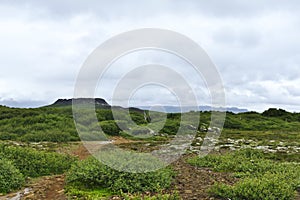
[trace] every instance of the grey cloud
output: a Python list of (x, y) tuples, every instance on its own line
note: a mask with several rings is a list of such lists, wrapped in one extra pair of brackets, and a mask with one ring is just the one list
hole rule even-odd
[(208, 1), (206, 0), (192, 0), (188, 1), (174, 0), (155, 0), (151, 1), (143, 0), (126, 0), (128, 1), (116, 0), (109, 1), (101, 0), (91, 0), (87, 2), (78, 0), (66, 0), (62, 1), (58, 0), (35, 1), (37, 0), (17, 1), (3, 0), (1, 4), (31, 10), (37, 9), (36, 13), (39, 13), (40, 17), (47, 17), (47, 15), (60, 20), (63, 18), (73, 16), (84, 13), (90, 13), (105, 20), (110, 20), (126, 18), (147, 18), (152, 18), (153, 16), (162, 15), (170, 13), (178, 14), (180, 13), (186, 16), (190, 15), (192, 13), (198, 13), (206, 15), (210, 17), (250, 17), (255, 16), (272, 11), (297, 11), (300, 7), (298, 1), (294, 0), (285, 1), (275, 0), (255, 0), (251, 1), (229, 0), (225, 1), (213, 0)]
[[(0, 2), (0, 64), (1, 68), (0, 81), (0, 95), (6, 99), (12, 98), (16, 102), (22, 102), (25, 98), (34, 103), (12, 103), (7, 100), (1, 102), (10, 105), (39, 105), (43, 102), (49, 102), (60, 97), (71, 97), (73, 93), (73, 85), (80, 67), (91, 51), (104, 41), (114, 35), (134, 28), (153, 27), (166, 28), (183, 33), (200, 43), (206, 50), (216, 64), (222, 76), (227, 93), (227, 101), (230, 105), (247, 106), (254, 109), (261, 109), (277, 103), (291, 109), (300, 107), (296, 105), (299, 99), (300, 59), (300, 25), (299, 2), (295, 0), (288, 1), (272, 0), (243, 1), (237, 0), (220, 1), (216, 0), (208, 1), (204, 0), (196, 1), (165, 0), (143, 1), (139, 0), (127, 1), (99, 1), (93, 0), (88, 2), (68, 0), (64, 1), (55, 0), (51, 1), (15, 1), (5, 0)], [(118, 68), (106, 76), (108, 88), (100, 92), (102, 97), (109, 94), (111, 86), (117, 81), (119, 75), (136, 65), (151, 63), (167, 64), (174, 66), (185, 66), (177, 59), (161, 54), (152, 54), (149, 59), (140, 55), (126, 58), (118, 64), (125, 69)], [(192, 81), (200, 96), (205, 88), (202, 82), (193, 77), (192, 73), (186, 71), (184, 76)], [(270, 86), (263, 85), (269, 81)], [(205, 101), (209, 99), (206, 93)]]

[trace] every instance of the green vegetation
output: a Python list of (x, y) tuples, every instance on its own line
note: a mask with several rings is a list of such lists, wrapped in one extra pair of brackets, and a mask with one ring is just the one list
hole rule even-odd
[(25, 181), (24, 177), (20, 172), (13, 164), (12, 162), (4, 158), (1, 158), (0, 156), (0, 193), (6, 193), (12, 190), (14, 190), (20, 188)]
[[(191, 125), (191, 121), (200, 115), (198, 133), (202, 138), (207, 133), (211, 118), (211, 112), (192, 112), (182, 121), (183, 114), (175, 113), (164, 114), (157, 112), (152, 112), (131, 108), (128, 115), (127, 111), (119, 107), (113, 107), (113, 113), (110, 106), (96, 106), (96, 115), (98, 122), (90, 122), (95, 116), (88, 113), (83, 114), (75, 128), (71, 105), (62, 103), (61, 105), (31, 109), (11, 108), (0, 106), (0, 140), (7, 140), (20, 141), (24, 144), (40, 144), (30, 142), (57, 142), (62, 143), (80, 140), (76, 128), (82, 131), (81, 139), (88, 140), (98, 140), (104, 137), (98, 133), (100, 127), (107, 136), (119, 136), (133, 140), (139, 140), (132, 144), (124, 144), (118, 147), (144, 152), (148, 152), (166, 143), (177, 133), (178, 129), (182, 124), (184, 132), (192, 131), (198, 128)], [(67, 184), (66, 190), (69, 195), (87, 199), (109, 198), (116, 195), (125, 199), (179, 199), (178, 194), (172, 194), (170, 186), (175, 173), (169, 168), (162, 169), (158, 171), (149, 173), (132, 173), (122, 172), (112, 169), (92, 158), (76, 162), (73, 157), (52, 152), (38, 151), (31, 148), (0, 144), (0, 193), (5, 193), (20, 188), (24, 183), (25, 177), (37, 177), (46, 175), (59, 174), (67, 172), (66, 180)], [(220, 172), (227, 172), (239, 180), (233, 185), (226, 185), (219, 182), (210, 188), (210, 193), (215, 196), (223, 198), (238, 199), (292, 199), (300, 186), (299, 154), (275, 153), (265, 153), (254, 150), (242, 150), (235, 152), (230, 152), (224, 155), (212, 155), (202, 158), (195, 158), (188, 160), (190, 164), (200, 167), (208, 167)], [(291, 145), (297, 148), (300, 144), (300, 114), (272, 108), (262, 113), (252, 112), (235, 114), (227, 112), (223, 131), (220, 137), (219, 145), (224, 144), (234, 144), (240, 147), (247, 145), (253, 148), (259, 145), (265, 145), (289, 149)], [(127, 156), (122, 156), (111, 161), (118, 162), (119, 168), (126, 167), (119, 163), (126, 162)], [(198, 137), (193, 144), (199, 145), (201, 141)], [(131, 162), (138, 163), (140, 158)], [(154, 163), (148, 163), (147, 167)]]
[(0, 193), (6, 193), (13, 190), (21, 187), (25, 182), (24, 177), (37, 177), (47, 175), (57, 174), (61, 174), (70, 168), (75, 159), (69, 156), (64, 155), (52, 152), (37, 151), (37, 150), (30, 148), (10, 146), (4, 144), (0, 144)]
[(65, 171), (70, 168), (71, 164), (75, 161), (72, 157), (52, 152), (38, 151), (30, 148), (20, 147), (16, 147), (0, 144), (0, 158), (3, 158), (11, 160), (15, 167), (20, 170), (21, 173), (25, 176), (35, 177), (54, 174), (61, 174)]
[(131, 195), (125, 194), (121, 194), (121, 197), (125, 199), (126, 200), (142, 200), (140, 199), (147, 200), (177, 200), (181, 199), (179, 195), (175, 192), (174, 192), (170, 194), (162, 194), (160, 193), (152, 195), (139, 194)]
[(120, 134), (121, 130), (117, 124), (114, 120), (109, 120), (105, 121), (101, 121), (100, 124), (101, 128), (106, 134), (116, 136)]
[(163, 129), (162, 129), (158, 132), (163, 133), (165, 133), (171, 135), (175, 135), (178, 131), (180, 124), (180, 120), (172, 119), (167, 119), (165, 125), (164, 123)]
[(131, 197), (132, 196), (123, 196), (125, 200), (138, 200), (142, 199), (147, 200), (177, 200), (181, 199), (179, 195), (175, 194), (157, 194), (159, 195), (149, 196), (144, 195)]
[[(284, 111), (287, 114), (283, 115), (267, 114), (271, 112), (278, 109), (269, 109), (261, 114), (256, 112), (238, 113), (240, 114), (227, 113), (225, 122), (224, 127), (226, 129), (233, 129), (253, 131), (271, 131), (269, 130), (276, 131), (300, 131), (300, 113), (291, 113)], [(282, 112), (283, 110), (279, 111)]]
[(239, 182), (234, 186), (230, 186), (223, 184), (217, 184), (211, 188), (210, 192), (214, 194), (219, 197), (229, 198), (235, 200), (243, 199), (256, 200), (262, 200), (260, 199), (269, 200), (278, 200), (276, 199), (289, 200), (294, 199), (295, 195), (295, 188), (288, 183), (284, 178), (283, 175), (271, 174), (272, 173), (267, 173), (262, 176), (258, 178), (257, 177), (251, 178), (246, 178)]
[(78, 199), (94, 200), (105, 199), (111, 199), (112, 196), (116, 196), (120, 197), (125, 200), (142, 200), (140, 199), (147, 200), (177, 200), (181, 199), (177, 192), (169, 193), (165, 194), (161, 192), (157, 193), (150, 194), (138, 193), (133, 194), (125, 193), (121, 192), (117, 195), (113, 193), (107, 189), (89, 189), (85, 188), (77, 189), (79, 188), (70, 187), (66, 186), (67, 194), (70, 196), (76, 197)]
[(296, 190), (300, 188), (300, 167), (299, 163), (280, 162), (272, 160), (279, 157), (271, 154), (266, 154), (257, 150), (247, 149), (228, 153), (224, 155), (211, 155), (201, 158), (197, 157), (187, 160), (191, 164), (200, 167), (208, 167), (220, 172), (230, 172), (241, 180), (232, 186), (218, 183), (211, 188), (209, 192), (218, 197), (234, 199), (252, 199), (250, 200), (268, 199), (272, 200), (279, 199), (293, 199)]
[[(78, 134), (75, 128), (71, 106), (46, 107), (31, 109), (11, 108), (0, 106), (0, 140), (17, 140), (27, 142), (38, 142), (42, 141), (61, 142), (75, 141), (79, 140)], [(269, 139), (299, 141), (300, 137), (300, 113), (290, 113), (281, 109), (269, 109), (261, 114), (255, 112), (251, 112), (236, 114), (227, 112), (223, 131), (221, 136), (224, 138), (232, 138)], [(166, 122), (162, 124), (164, 115), (157, 112), (152, 112), (153, 119), (150, 118), (148, 111), (144, 112), (142, 110), (131, 108), (128, 116), (122, 108), (114, 108), (114, 116), (110, 107), (101, 108), (97, 106), (96, 113), (99, 123), (95, 124), (87, 124), (93, 116), (85, 115), (81, 116), (82, 125), (79, 124), (79, 128), (85, 131), (93, 130), (97, 131), (96, 127), (100, 125), (104, 132), (108, 135), (122, 135), (124, 130), (126, 134), (139, 135), (139, 131), (143, 134), (149, 134), (149, 129), (142, 127), (148, 125), (156, 134), (165, 135), (174, 135), (178, 130), (180, 123), (187, 124), (190, 122), (181, 122), (182, 114), (167, 114)], [(196, 114), (200, 114), (200, 122), (199, 131), (206, 131), (210, 123), (211, 112), (197, 112), (191, 113), (191, 117)], [(130, 124), (130, 119), (142, 128), (137, 128)], [(87, 134), (89, 139), (97, 138)], [(89, 129), (85, 128), (86, 124), (90, 125)]]
[(48, 107), (32, 109), (11, 108), (0, 106), (0, 140), (16, 140), (37, 142), (41, 141), (62, 142), (70, 141), (74, 141), (79, 139), (74, 125), (72, 113), (71, 108), (54, 108)]
[(99, 190), (104, 191), (114, 194), (121, 192), (123, 193), (152, 192), (158, 192), (169, 187), (170, 187), (174, 174), (170, 168), (165, 168), (154, 172), (142, 173), (134, 173), (124, 172), (118, 171), (107, 166), (103, 164), (96, 159), (91, 157), (73, 165), (67, 175), (66, 179), (69, 190), (74, 192), (74, 188), (78, 190), (86, 191), (88, 189), (95, 189), (95, 191)]

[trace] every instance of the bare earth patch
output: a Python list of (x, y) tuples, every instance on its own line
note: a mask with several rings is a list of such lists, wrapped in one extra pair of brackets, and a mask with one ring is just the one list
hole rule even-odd
[(208, 195), (207, 189), (215, 183), (218, 182), (222, 182), (228, 184), (233, 184), (238, 180), (234, 178), (229, 174), (225, 173), (220, 173), (214, 172), (208, 169), (202, 168), (198, 168), (190, 165), (186, 163), (186, 159), (192, 156), (191, 154), (184, 156), (172, 164), (173, 168), (176, 170), (177, 174), (175, 182), (173, 186), (179, 193), (182, 199), (200, 200), (212, 199), (216, 199)]

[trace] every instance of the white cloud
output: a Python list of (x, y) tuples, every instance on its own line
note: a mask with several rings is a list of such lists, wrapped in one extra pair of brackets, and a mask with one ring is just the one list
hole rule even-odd
[[(39, 102), (49, 103), (60, 97), (72, 97), (74, 84), (76, 77), (81, 65), (87, 57), (89, 53), (105, 40), (119, 33), (136, 28), (153, 27), (170, 29), (186, 35), (200, 44), (205, 49), (216, 64), (221, 74), (226, 89), (227, 103), (232, 106), (237, 106), (260, 110), (273, 106), (299, 111), (300, 56), (300, 15), (298, 11), (300, 4), (296, 1), (285, 2), (277, 0), (269, 0), (245, 2), (237, 0), (223, 1), (216, 0), (208, 1), (173, 1), (167, 0), (151, 1), (92, 1), (88, 3), (81, 1), (45, 1), (41, 2), (29, 0), (17, 3), (10, 1), (1, 1), (0, 6), (0, 64), (1, 68), (0, 81), (0, 103), (22, 106), (21, 103), (9, 103), (8, 99), (12, 99), (16, 102)], [(130, 57), (123, 63), (164, 62), (155, 56), (147, 60)], [(176, 59), (169, 59), (168, 63), (177, 63)], [(27, 103), (23, 106), (40, 104)]]

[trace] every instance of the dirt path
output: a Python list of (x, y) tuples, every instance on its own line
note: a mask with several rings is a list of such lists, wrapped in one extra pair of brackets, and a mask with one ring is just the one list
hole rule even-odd
[(54, 176), (49, 176), (41, 177), (38, 179), (33, 180), (28, 183), (26, 188), (16, 193), (11, 193), (5, 196), (1, 197), (0, 198), (2, 200), (55, 200), (67, 200), (67, 198), (65, 194), (64, 193), (64, 175), (56, 175)]
[(53, 199), (51, 200), (66, 200), (67, 198), (64, 193), (64, 175), (54, 175), (56, 176), (51, 176), (43, 177), (38, 181), (30, 185), (31, 191), (30, 193), (25, 195), (20, 199), (29, 200), (40, 200), (44, 199), (47, 200)]
[(217, 182), (222, 182), (228, 184), (232, 184), (237, 181), (237, 180), (228, 174), (224, 173), (217, 173), (212, 171), (208, 169), (194, 167), (186, 163), (186, 159), (193, 155), (186, 155), (181, 158), (172, 164), (173, 168), (178, 172), (174, 185), (174, 186), (178, 191), (182, 199), (197, 200), (210, 200), (215, 199), (208, 195), (207, 190), (212, 185)]

